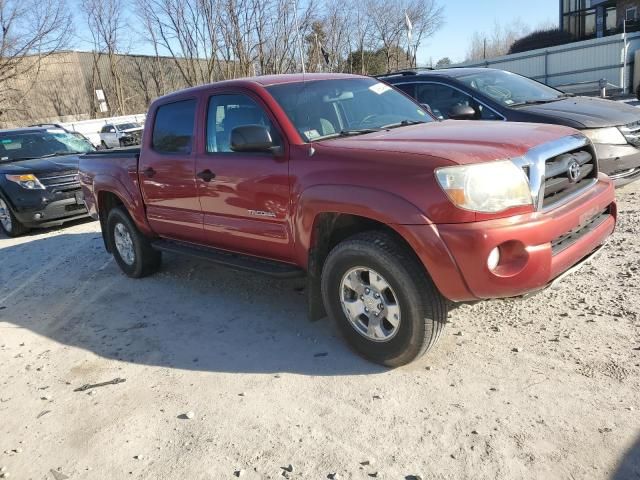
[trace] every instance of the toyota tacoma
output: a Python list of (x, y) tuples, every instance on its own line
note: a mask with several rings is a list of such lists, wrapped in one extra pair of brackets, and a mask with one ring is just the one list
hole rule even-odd
[(372, 78), (333, 74), (268, 76), (226, 81), (184, 90), (157, 99), (152, 103), (140, 148), (87, 154), (81, 158), (80, 175), (90, 215), (100, 220), (105, 245), (126, 275), (142, 278), (159, 268), (162, 252), (184, 253), (240, 269), (283, 277), (306, 275), (311, 318), (333, 317), (350, 345), (368, 359), (391, 367), (406, 364), (427, 351), (440, 337), (451, 303), (523, 295), (540, 290), (589, 258), (607, 240), (617, 221), (612, 180), (598, 172), (596, 155), (590, 139), (572, 128), (549, 125), (468, 121), (440, 122), (407, 96)]

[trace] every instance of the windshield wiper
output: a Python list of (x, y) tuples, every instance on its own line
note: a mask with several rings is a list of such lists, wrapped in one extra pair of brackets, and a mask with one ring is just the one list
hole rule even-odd
[(65, 151), (57, 151), (52, 153), (43, 155), (38, 157), (32, 157), (35, 158), (46, 158), (58, 156), (67, 155), (71, 155), (80, 153), (81, 152)]
[(311, 139), (311, 141), (318, 141), (332, 138), (341, 137), (353, 136), (362, 134), (378, 132), (382, 130), (381, 128), (366, 128), (362, 129), (344, 129), (339, 132), (329, 134)]
[(568, 93), (564, 93), (552, 98), (548, 99), (528, 100), (523, 101), (511, 104), (509, 107), (527, 105), (542, 104), (562, 100), (566, 98), (573, 97), (575, 94)]
[(403, 120), (400, 122), (394, 123), (386, 125), (380, 128), (385, 129), (394, 128), (406, 126), (413, 125), (428, 123), (428, 122), (420, 120)]

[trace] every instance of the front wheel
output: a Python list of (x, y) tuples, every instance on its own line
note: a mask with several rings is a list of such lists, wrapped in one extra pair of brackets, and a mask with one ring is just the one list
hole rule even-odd
[(385, 232), (366, 232), (354, 236), (337, 245), (330, 253), (324, 265), (322, 275), (322, 292), (326, 310), (335, 320), (339, 328), (351, 346), (363, 356), (377, 363), (393, 367), (404, 365), (419, 357), (435, 344), (446, 321), (447, 313), (447, 302), (437, 290), (413, 252), (399, 240)]
[(29, 231), (29, 229), (18, 220), (7, 203), (4, 198), (0, 197), (0, 226), (7, 236), (12, 237), (20, 236)]
[(137, 228), (125, 210), (119, 206), (110, 211), (107, 220), (107, 236), (112, 253), (121, 270), (127, 275), (133, 278), (140, 278), (149, 275), (157, 270), (161, 263), (161, 253), (153, 249), (149, 241)]

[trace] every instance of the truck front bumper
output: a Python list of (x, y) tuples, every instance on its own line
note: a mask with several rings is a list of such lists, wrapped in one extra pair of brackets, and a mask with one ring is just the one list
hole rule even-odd
[[(582, 195), (562, 206), (546, 212), (537, 212), (494, 220), (460, 224), (443, 224), (427, 226), (407, 226), (419, 244), (415, 249), (442, 294), (453, 301), (462, 301), (519, 296), (539, 290), (547, 286), (555, 279), (590, 255), (604, 243), (614, 230), (617, 215), (613, 183), (609, 178), (601, 174), (596, 184)], [(501, 256), (497, 266), (490, 268), (488, 264), (489, 256), (495, 248)], [(427, 250), (439, 243), (440, 252), (435, 256)], [(434, 229), (437, 233), (438, 241), (433, 238)]]

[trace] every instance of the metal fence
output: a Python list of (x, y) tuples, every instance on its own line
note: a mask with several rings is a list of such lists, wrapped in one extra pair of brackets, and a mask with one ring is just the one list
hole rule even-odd
[(640, 79), (633, 80), (634, 51), (640, 50), (640, 32), (626, 34), (627, 48), (625, 69), (624, 39), (622, 34), (587, 40), (564, 45), (476, 61), (465, 62), (453, 65), (457, 67), (491, 67), (509, 71), (529, 77), (552, 86), (569, 90), (580, 90), (581, 85), (586, 89), (597, 90), (598, 80), (605, 79), (608, 85), (622, 89), (625, 85), (628, 91), (634, 91), (634, 87)]

